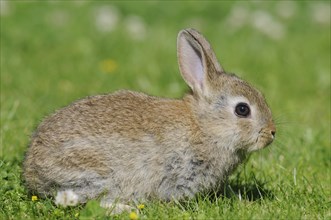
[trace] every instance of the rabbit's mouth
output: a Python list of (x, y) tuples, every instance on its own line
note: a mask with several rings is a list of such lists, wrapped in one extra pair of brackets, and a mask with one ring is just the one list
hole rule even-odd
[(275, 136), (274, 137), (274, 133), (265, 131), (262, 130), (259, 134), (258, 138), (257, 139), (257, 145), (259, 149), (265, 148), (266, 147), (270, 145), (273, 141)]
[(263, 129), (261, 129), (256, 140), (254, 145), (248, 149), (249, 152), (256, 151), (264, 148), (270, 145), (273, 141), (275, 137), (275, 132), (269, 130)]

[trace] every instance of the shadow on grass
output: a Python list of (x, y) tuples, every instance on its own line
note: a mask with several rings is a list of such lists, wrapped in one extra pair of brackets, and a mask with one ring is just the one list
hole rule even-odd
[(251, 180), (248, 182), (243, 183), (242, 181), (231, 180), (225, 183), (222, 190), (217, 193), (217, 195), (222, 197), (229, 198), (229, 199), (235, 197), (239, 199), (240, 200), (257, 201), (267, 199), (272, 201), (275, 197), (273, 193), (273, 192), (266, 187), (267, 183), (263, 181), (257, 180), (254, 177), (253, 181)]
[(238, 175), (226, 181), (222, 184), (216, 189), (212, 191), (198, 194), (194, 199), (188, 200), (182, 200), (176, 203), (178, 205), (184, 210), (196, 210), (196, 204), (200, 204), (201, 201), (206, 202), (211, 205), (214, 204), (229, 205), (234, 204), (239, 201), (260, 202), (267, 200), (274, 200), (275, 196), (271, 189), (267, 189), (268, 182), (264, 180), (260, 180), (256, 179), (254, 174), (251, 174), (248, 178), (244, 178), (238, 174)]
[(254, 175), (249, 177), (248, 179), (245, 179), (239, 176), (230, 179), (222, 184), (220, 184), (219, 188), (212, 191), (198, 194), (194, 199), (185, 200), (185, 199), (175, 202), (181, 209), (187, 211), (189, 210), (194, 212), (197, 211), (199, 206), (205, 206), (206, 204), (211, 207), (217, 205), (215, 206), (231, 207), (239, 202), (244, 201), (254, 202), (261, 203), (266, 200), (275, 200), (275, 195), (271, 190), (267, 188), (268, 182), (266, 181), (257, 180)]

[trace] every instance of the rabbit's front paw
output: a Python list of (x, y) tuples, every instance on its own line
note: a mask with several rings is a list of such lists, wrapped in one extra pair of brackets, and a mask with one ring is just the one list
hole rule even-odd
[(79, 198), (79, 197), (73, 190), (69, 189), (68, 190), (60, 191), (58, 191), (56, 196), (55, 199), (55, 203), (56, 205), (60, 205), (64, 207), (69, 206), (74, 206), (78, 204)]

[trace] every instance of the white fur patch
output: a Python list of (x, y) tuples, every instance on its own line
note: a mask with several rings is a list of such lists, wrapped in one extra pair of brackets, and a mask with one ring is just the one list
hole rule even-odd
[(58, 191), (55, 199), (55, 203), (56, 205), (60, 205), (64, 207), (69, 206), (74, 206), (78, 204), (78, 200), (79, 196), (71, 190), (69, 188), (68, 190), (62, 191)]
[(233, 96), (228, 98), (229, 106), (233, 107), (234, 108), (237, 104), (241, 102), (246, 103), (249, 105), (250, 105), (250, 103), (246, 97), (242, 96)]

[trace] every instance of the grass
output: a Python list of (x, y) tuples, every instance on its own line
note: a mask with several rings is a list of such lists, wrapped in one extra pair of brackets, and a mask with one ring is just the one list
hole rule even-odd
[[(298, 2), (201, 2), (107, 2), (1, 1), (1, 139), (0, 162), (0, 219), (85, 219), (102, 218), (129, 219), (129, 213), (111, 217), (93, 201), (84, 206), (69, 208), (56, 207), (50, 199), (33, 201), (21, 181), (21, 164), (32, 133), (40, 121), (48, 114), (76, 99), (91, 95), (110, 92), (123, 88), (141, 91), (154, 95), (170, 97), (181, 97), (187, 89), (178, 72), (176, 57), (176, 36), (179, 30), (186, 27), (195, 27), (207, 36), (226, 70), (236, 73), (258, 87), (265, 95), (274, 113), (278, 131), (276, 141), (271, 147), (255, 154), (231, 176), (223, 194), (216, 196), (201, 195), (190, 201), (164, 203), (157, 201), (147, 202), (138, 219), (331, 219), (331, 176), (330, 119), (330, 1)], [(101, 18), (96, 25), (97, 13), (111, 14), (114, 23), (107, 23), (104, 27)], [(247, 17), (242, 20), (236, 11)], [(268, 25), (262, 25), (268, 20)]]

